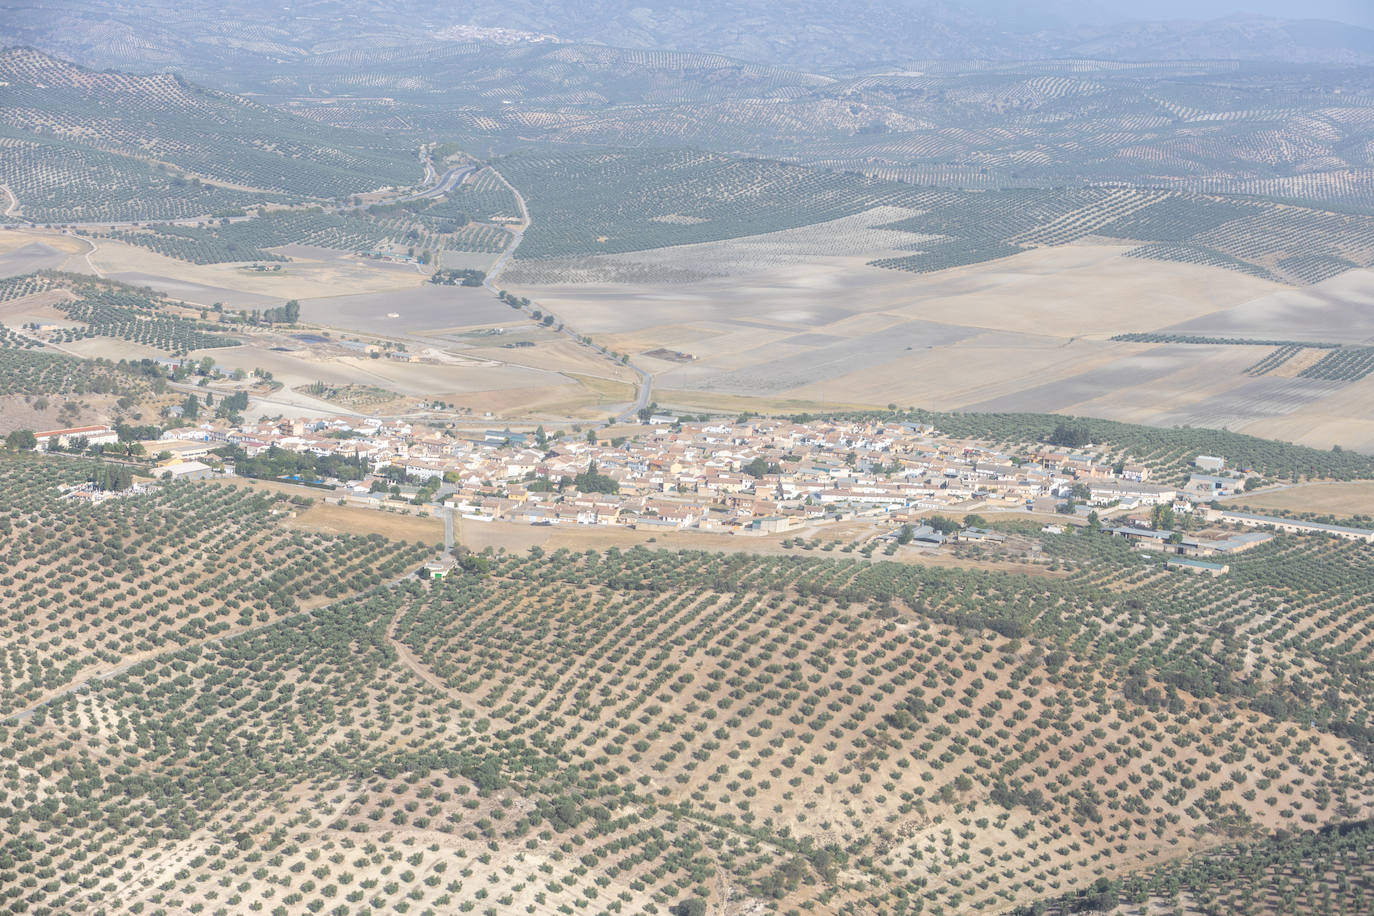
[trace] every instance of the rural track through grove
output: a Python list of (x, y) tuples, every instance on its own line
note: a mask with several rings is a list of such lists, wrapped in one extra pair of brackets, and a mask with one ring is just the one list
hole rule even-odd
[[(519, 247), (532, 222), (526, 202), (521, 192), (494, 167), (487, 166), (513, 194), (520, 210), (521, 225), (512, 232), (512, 241), (493, 264), (482, 283), (493, 294), (500, 293), (494, 282)], [(636, 400), (626, 412), (617, 417), (618, 421), (637, 419), (638, 413), (650, 405), (655, 380), (654, 375), (647, 370), (626, 360), (622, 363), (636, 372), (640, 379)], [(614, 354), (563, 324), (559, 331), (581, 345), (588, 348), (614, 362), (620, 362)]]
[[(265, 629), (296, 617), (314, 617), (331, 608), (349, 601), (357, 599), (368, 592), (360, 592), (319, 606), (252, 626), (223, 633), (202, 641), (183, 646), (179, 645), (142, 653), (107, 671), (93, 673), (58, 690), (24, 708), (0, 717), (0, 724), (26, 721), (38, 710), (79, 691), (95, 682), (109, 680), (125, 673), (142, 663), (181, 651), (185, 648), (211, 646), (233, 638)], [(376, 590), (391, 590), (402, 583), (415, 577), (419, 570), (423, 568), (422, 564), (408, 568), (407, 572), (375, 587)]]

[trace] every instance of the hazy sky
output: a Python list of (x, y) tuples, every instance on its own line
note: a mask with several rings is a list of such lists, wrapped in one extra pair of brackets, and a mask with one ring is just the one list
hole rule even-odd
[(1145, 3), (1134, 0), (1108, 0), (1102, 5), (1127, 18), (1212, 18), (1238, 12), (1246, 12), (1293, 18), (1329, 19), (1374, 28), (1374, 0), (1149, 0)]

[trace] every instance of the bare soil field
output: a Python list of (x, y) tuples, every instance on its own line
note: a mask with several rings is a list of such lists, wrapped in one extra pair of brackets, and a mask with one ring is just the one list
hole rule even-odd
[(289, 527), (340, 534), (379, 534), (392, 539), (406, 541), (422, 541), (441, 545), (443, 541), (443, 521), (429, 516), (405, 515), (320, 501), (289, 522)]
[(1152, 422), (1169, 409), (1184, 410), (1208, 399), (1250, 384), (1286, 385), (1289, 380), (1247, 377), (1243, 371), (1269, 352), (1270, 348), (1077, 342), (1067, 349), (1091, 348), (1111, 357), (1080, 372), (1057, 377), (1054, 368), (1048, 366), (1044, 382), (1009, 395), (964, 405), (975, 410), (1034, 410), (1075, 412), (1132, 422)]
[[(117, 361), (121, 359), (166, 358), (167, 352), (157, 348), (136, 342), (104, 337), (93, 337), (70, 342), (54, 347), (62, 352), (86, 358), (103, 358)], [(219, 353), (225, 351), (215, 350), (208, 353)]]
[(324, 325), (392, 336), (417, 334), (436, 329), (466, 327), (519, 322), (522, 317), (500, 302), (487, 289), (425, 284), (384, 291), (301, 299), (301, 316), (304, 321)]
[(1294, 512), (1308, 512), (1346, 517), (1357, 514), (1374, 515), (1374, 482), (1366, 481), (1349, 482), (1322, 482), (1305, 484), (1264, 492), (1245, 494), (1228, 499), (1225, 503), (1247, 505), (1255, 508)]
[(35, 241), (7, 251), (0, 253), (0, 278), (15, 276), (39, 270), (55, 269), (67, 260), (69, 253), (44, 242)]
[[(372, 262), (350, 257), (315, 260), (301, 259), (285, 263), (281, 272), (256, 272), (244, 270), (241, 263), (197, 265), (163, 256), (137, 246), (103, 239), (94, 241), (98, 249), (90, 256), (91, 263), (104, 275), (135, 275), (146, 278), (140, 281), (159, 289), (182, 284), (208, 288), (231, 295), (262, 297), (276, 304), (292, 298), (303, 300), (332, 296), (341, 296), (419, 287), (426, 278), (416, 270), (400, 271)], [(236, 308), (257, 308), (263, 299), (244, 300), (243, 305), (222, 297), (223, 302)], [(192, 295), (197, 304), (209, 304)]]
[(105, 272), (106, 278), (135, 286), (144, 286), (152, 288), (170, 297), (207, 308), (217, 302), (235, 309), (260, 309), (279, 305), (279, 300), (273, 296), (247, 292), (225, 286), (214, 286), (159, 274), (137, 271)]
[[(1002, 261), (921, 275), (867, 267), (866, 261), (881, 254), (818, 256), (801, 263), (770, 268), (761, 254), (750, 269), (698, 283), (613, 283), (528, 285), (519, 290), (574, 322), (585, 333), (608, 333), (679, 323), (683, 314), (702, 319), (744, 317), (810, 326), (832, 323), (847, 314), (896, 311), (906, 318), (993, 329), (1075, 336), (1145, 331), (1196, 318), (1283, 289), (1277, 284), (1210, 268), (1123, 258), (1126, 246), (1082, 244), (1030, 251)], [(632, 255), (638, 259), (686, 257), (700, 245)], [(1117, 307), (1124, 302), (1148, 303), (1148, 307), (1128, 310)]]
[[(841, 551), (843, 546), (858, 547), (893, 529), (891, 520), (866, 519), (822, 525), (811, 525), (782, 534), (758, 536), (642, 528), (591, 526), (535, 526), (511, 522), (481, 522), (469, 519), (456, 519), (457, 542), (477, 552), (489, 547), (519, 553), (535, 546), (551, 551), (563, 548), (576, 551), (643, 546), (666, 551), (699, 550), (733, 554), (848, 559), (861, 558), (860, 553)], [(975, 558), (963, 549), (948, 547), (939, 551), (906, 546), (890, 556), (875, 551), (873, 560), (951, 568), (992, 569), (1040, 577), (1063, 578), (1067, 572), (1005, 558)], [(310, 509), (299, 521), (303, 521), (316, 510)], [(797, 544), (804, 539), (809, 546)]]
[[(598, 258), (610, 264), (632, 260), (637, 266), (628, 282), (606, 282), (614, 273), (519, 290), (608, 348), (634, 354), (637, 363), (655, 373), (658, 400), (680, 406), (733, 405), (757, 396), (774, 405), (816, 404), (881, 406), (888, 403), (950, 409), (1087, 412), (1143, 422), (1183, 422), (1236, 426), (1299, 409), (1330, 394), (1311, 385), (1249, 379), (1242, 372), (1268, 352), (1260, 349), (1119, 344), (1105, 338), (1198, 320), (1256, 300), (1289, 295), (1280, 285), (1212, 268), (1123, 258), (1124, 246), (1087, 243), (1032, 251), (996, 262), (921, 276), (866, 267), (866, 257), (847, 251), (797, 260), (801, 246), (822, 244), (801, 230), (747, 240)], [(646, 280), (648, 265), (683, 270), (695, 262), (705, 273), (724, 272), (695, 282)], [(645, 355), (661, 349), (689, 353), (692, 360), (667, 360)], [(530, 276), (528, 264), (511, 276)]]
[(1302, 443), (1321, 448), (1329, 448), (1335, 445), (1366, 452), (1374, 452), (1374, 375), (1341, 388), (1321, 400), (1304, 405), (1286, 415), (1257, 420), (1237, 429), (1248, 434)]
[[(479, 346), (462, 350), (461, 355), (548, 371), (591, 375), (632, 385), (638, 377), (631, 369), (608, 359), (564, 336), (538, 338), (534, 347), (505, 348), (500, 346)], [(505, 341), (507, 337), (503, 336), (499, 340)]]
[(1286, 289), (1168, 327), (1170, 331), (1189, 334), (1237, 337), (1257, 337), (1349, 343), (1368, 343), (1374, 340), (1374, 271), (1354, 270), (1315, 286), (1303, 289)]
[(799, 387), (789, 394), (805, 399), (828, 400), (838, 391), (851, 400), (880, 405), (894, 403), (938, 409), (953, 409), (977, 402), (1019, 395), (1027, 386), (1029, 378), (1044, 382), (1067, 378), (1103, 367), (1127, 352), (1126, 345), (1086, 339), (1069, 340), (999, 332), (989, 332), (955, 342), (950, 346), (906, 352), (889, 362), (872, 365), (859, 364), (848, 375)]
[(72, 425), (84, 425), (108, 422), (115, 410), (116, 396), (87, 393), (78, 397), (49, 396), (43, 399), (49, 406), (40, 410), (37, 405), (40, 399), (19, 395), (0, 396), (0, 438), (17, 429), (42, 430), (63, 428), (69, 425), (62, 417), (61, 410), (69, 404), (74, 405), (75, 413), (68, 416), (76, 418)]
[(809, 265), (819, 257), (862, 257), (866, 259), (907, 254), (907, 247), (927, 237), (876, 227), (908, 218), (914, 211), (896, 207), (881, 207), (861, 214), (799, 228), (753, 236), (639, 252), (596, 257), (545, 261), (516, 261), (502, 277), (512, 284), (573, 283), (624, 283), (633, 284), (694, 281), (751, 272), (762, 268)]
[(67, 290), (52, 290), (0, 303), (0, 322), (13, 326), (34, 322), (69, 327), (78, 325), (54, 306), (59, 303), (72, 300), (72, 296)]
[(84, 241), (54, 230), (47, 230), (27, 228), (0, 228), (0, 255), (7, 257), (18, 254), (34, 245), (38, 245), (45, 249), (54, 249), (68, 255), (83, 254), (90, 248)]

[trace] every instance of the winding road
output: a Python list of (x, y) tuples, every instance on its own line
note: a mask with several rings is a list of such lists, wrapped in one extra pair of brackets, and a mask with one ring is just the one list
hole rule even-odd
[[(488, 270), (483, 285), (494, 294), (499, 293), (495, 281), (519, 247), (532, 221), (524, 198), (520, 191), (497, 170), (488, 166), (491, 170), (511, 192), (516, 199), (520, 212), (520, 225), (512, 230), (512, 241)], [(639, 377), (636, 400), (629, 409), (618, 417), (616, 421), (630, 421), (638, 419), (638, 414), (651, 403), (654, 381), (653, 374), (631, 362), (622, 363), (634, 370)], [(582, 345), (614, 362), (620, 362), (612, 352), (594, 343), (565, 324), (560, 327), (560, 332)]]
[[(477, 166), (470, 164), (464, 164), (453, 167), (440, 176), (432, 187), (396, 198), (394, 202), (405, 202), (424, 199), (434, 199), (446, 194), (477, 170)], [(427, 183), (434, 172), (433, 166), (426, 162), (427, 173), (426, 178)]]
[[(473, 162), (467, 162), (451, 167), (440, 175), (429, 157), (424, 155), (421, 160), (425, 171), (421, 189), (390, 199), (395, 203), (438, 198), (450, 192), (478, 170), (488, 167), (514, 196), (520, 210), (520, 224), (510, 229), (512, 240), (488, 271), (483, 285), (495, 295), (500, 292), (496, 285), (496, 280), (515, 254), (531, 224), (531, 219), (526, 202), (521, 192), (493, 167)], [(648, 407), (652, 400), (655, 377), (648, 370), (627, 361), (623, 362), (607, 349), (590, 341), (564, 323), (558, 331), (571, 339), (613, 362), (622, 362), (638, 375), (636, 400), (624, 413), (615, 418), (616, 422), (636, 420), (640, 412)], [(104, 221), (61, 224), (67, 228), (78, 229), (84, 227), (124, 228), (158, 225), (194, 225), (211, 217), (199, 217), (170, 220), (120, 221)], [(85, 258), (92, 272), (100, 278), (103, 274), (90, 259), (97, 249), (95, 241), (80, 235), (91, 246)], [(18, 197), (0, 184), (9, 199), (7, 215), (18, 209)], [(232, 222), (248, 220), (253, 216), (231, 217)], [(341, 209), (355, 209), (363, 205), (359, 204)], [(265, 403), (272, 403), (264, 399), (257, 399)], [(283, 407), (293, 406), (283, 403)]]

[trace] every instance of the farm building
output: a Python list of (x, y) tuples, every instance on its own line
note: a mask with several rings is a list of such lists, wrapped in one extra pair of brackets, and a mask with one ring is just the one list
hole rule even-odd
[(161, 466), (158, 472), (158, 476), (169, 476), (173, 480), (201, 480), (211, 477), (214, 472), (210, 466), (198, 461), (178, 461)]
[(1179, 549), (1185, 546), (1196, 547), (1197, 541), (1186, 539), (1171, 544), (1170, 539), (1175, 535), (1173, 531), (1141, 527), (1128, 526), (1130, 527), (1111, 527), (1103, 529), (1109, 534), (1129, 540), (1138, 548), (1159, 550), (1172, 549)]
[(1166, 560), (1165, 565), (1167, 569), (1181, 570), (1199, 574), (1207, 574), (1217, 577), (1229, 572), (1229, 565), (1181, 557), (1171, 557)]
[(160, 439), (141, 442), (148, 456), (157, 456), (165, 453), (172, 458), (180, 460), (195, 460), (208, 456), (214, 444), (206, 441), (189, 441), (177, 439)]
[(769, 534), (785, 532), (799, 526), (800, 519), (790, 516), (772, 515), (754, 518), (750, 524), (750, 529), (755, 532)]
[(54, 443), (61, 448), (69, 448), (74, 440), (84, 439), (88, 446), (113, 444), (118, 442), (118, 435), (108, 426), (87, 426), (45, 431), (34, 433), (38, 451), (48, 451)]
[(455, 561), (449, 557), (441, 557), (426, 564), (423, 568), (423, 576), (432, 579), (441, 579), (451, 572), (455, 565)]
[(1129, 483), (1113, 481), (1089, 483), (1090, 498), (1092, 503), (1099, 506), (1114, 503), (1119, 503), (1126, 506), (1151, 505), (1171, 503), (1177, 495), (1176, 489), (1141, 483)]
[(1207, 510), (1206, 517), (1210, 520), (1216, 520), (1235, 523), (1251, 527), (1268, 527), (1291, 533), (1328, 534), (1347, 539), (1374, 543), (1374, 530), (1327, 524), (1279, 517), (1255, 515), (1247, 513), (1222, 510)]

